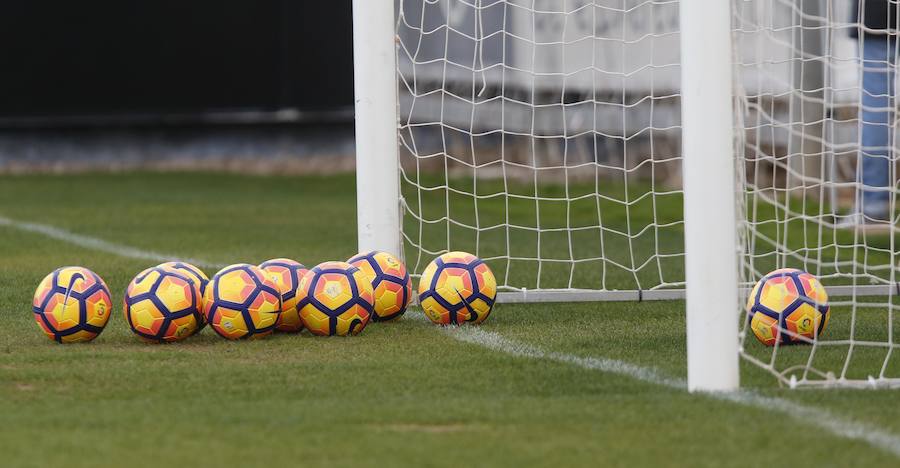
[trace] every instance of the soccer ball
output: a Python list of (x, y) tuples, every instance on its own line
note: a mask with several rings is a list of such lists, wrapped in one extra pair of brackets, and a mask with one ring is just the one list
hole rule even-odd
[(752, 289), (747, 305), (748, 321), (753, 334), (762, 343), (768, 346), (772, 346), (779, 342), (783, 344), (790, 344), (804, 342), (808, 343), (818, 338), (826, 328), (830, 315), (830, 309), (825, 289), (815, 276), (797, 269), (785, 268), (771, 272), (760, 280)]
[(300, 277), (308, 271), (301, 263), (285, 258), (277, 258), (265, 262), (259, 265), (259, 268), (266, 272), (279, 289), (282, 303), (281, 310), (276, 322), (276, 330), (284, 332), (298, 332), (302, 330), (303, 326), (298, 310), (297, 289)]
[(358, 268), (370, 279), (374, 293), (374, 313), (371, 319), (377, 322), (391, 320), (399, 317), (405, 312), (412, 295), (412, 285), (410, 277), (404, 264), (395, 257), (389, 253), (380, 251), (372, 251), (365, 253), (361, 253), (347, 261)]
[(303, 304), (300, 310), (300, 316), (304, 326), (312, 333), (320, 336), (329, 335), (356, 335), (364, 329), (373, 313), (373, 291), (370, 280), (360, 269), (345, 262), (324, 262), (307, 271), (300, 280), (298, 291), (298, 300)]
[[(182, 274), (195, 282), (195, 287), (198, 293), (198, 297), (200, 298), (199, 309), (203, 310), (202, 305), (203, 297), (206, 287), (209, 282), (208, 276), (201, 270), (195, 266), (189, 263), (178, 261), (161, 263), (158, 267), (161, 268), (174, 271)], [(204, 313), (198, 314), (200, 320), (197, 326), (191, 334), (195, 334), (201, 330), (206, 326), (206, 322)]]
[(435, 323), (443, 325), (469, 323), (477, 324), (483, 322), (489, 315), (495, 302), (497, 290), (496, 280), (490, 268), (479, 258), (471, 254), (457, 251), (443, 254), (430, 263), (423, 272), (418, 287), (420, 305), (427, 317)]
[(70, 343), (91, 341), (102, 332), (109, 319), (111, 304), (109, 289), (99, 276), (87, 268), (72, 266), (60, 268), (47, 275), (38, 285), (33, 298), (33, 311), (35, 320), (47, 337), (60, 343)]
[(137, 275), (126, 288), (123, 303), (124, 316), (132, 331), (144, 340), (151, 342), (169, 342), (181, 340), (194, 334), (203, 322), (198, 284), (194, 279), (179, 271), (158, 266), (146, 269)]
[(204, 297), (203, 306), (207, 321), (213, 330), (222, 337), (229, 339), (259, 338), (272, 333), (281, 309), (281, 295), (276, 285), (262, 269), (248, 264), (234, 264), (224, 268), (215, 275), (207, 286)]

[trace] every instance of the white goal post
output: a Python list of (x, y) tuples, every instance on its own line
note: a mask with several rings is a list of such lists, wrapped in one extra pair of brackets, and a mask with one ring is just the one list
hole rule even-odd
[(688, 390), (735, 390), (739, 385), (737, 316), (732, 309), (738, 305), (736, 202), (733, 130), (730, 6), (726, 1), (680, 0), (682, 92), (681, 96), (685, 243), (685, 275), (686, 285)]
[(353, 19), (354, 74), (356, 138), (358, 251), (379, 250), (401, 253), (399, 149), (397, 143), (397, 129), (398, 123), (396, 65), (395, 20), (393, 0), (353, 0)]
[[(414, 277), (436, 256), (450, 250), (467, 250), (485, 259), (498, 277), (499, 302), (538, 302), (686, 300), (689, 390), (733, 390), (739, 386), (739, 358), (790, 386), (900, 386), (900, 366), (893, 335), (898, 256), (893, 219), (897, 189), (893, 132), (893, 83), (881, 94), (863, 84), (864, 70), (892, 70), (896, 63), (896, 46), (861, 65), (860, 55), (871, 28), (860, 23), (850, 0), (353, 0), (359, 248), (400, 252)], [(801, 268), (824, 282), (833, 308), (829, 330), (809, 346), (767, 348), (756, 342), (743, 309), (751, 286), (768, 272), (782, 267)], [(874, 219), (862, 212), (867, 199), (887, 199), (888, 222)], [(885, 183), (872, 187), (872, 161), (881, 158)], [(891, 142), (875, 145), (872, 135), (880, 132)]]

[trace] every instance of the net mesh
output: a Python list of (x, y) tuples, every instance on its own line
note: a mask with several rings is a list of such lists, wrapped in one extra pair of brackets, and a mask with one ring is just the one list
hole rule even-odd
[(799, 268), (815, 275), (831, 289), (831, 318), (827, 329), (809, 346), (776, 346), (772, 349), (757, 347), (749, 323), (745, 323), (743, 355), (789, 385), (897, 385), (900, 369), (892, 355), (896, 346), (893, 334), (897, 266), (894, 222), (896, 183), (893, 133), (895, 49), (880, 29), (860, 32), (857, 18), (866, 18), (865, 8), (879, 2), (860, 2), (860, 12), (852, 1), (735, 0), (733, 6), (736, 88), (740, 91), (738, 123), (742, 130), (738, 154), (743, 183), (742, 278), (748, 286), (771, 270), (784, 267)]
[(647, 290), (683, 286), (683, 254), (679, 180), (678, 47), (678, 3), (673, 1), (446, 0), (401, 2), (398, 18), (402, 172), (405, 221), (406, 258), (418, 273), (435, 254), (450, 250), (468, 250), (485, 259), (497, 275), (502, 290)]
[[(680, 63), (678, 0), (398, 0), (398, 71), (404, 254), (411, 271), (417, 275), (435, 255), (452, 250), (467, 250), (485, 259), (496, 274), (501, 291), (527, 299), (548, 292), (565, 293), (555, 298), (628, 299), (683, 297), (684, 271), (680, 136)], [(830, 289), (831, 320), (813, 345), (764, 347), (756, 341), (742, 310), (742, 356), (788, 385), (895, 385), (900, 369), (893, 358), (896, 249), (892, 215), (895, 211), (893, 88), (896, 47), (885, 39), (880, 50), (869, 46), (864, 68), (859, 57), (875, 30), (854, 38), (858, 26), (852, 0), (732, 0), (735, 113), (741, 281), (744, 300), (757, 280), (778, 267), (800, 268), (817, 276)]]

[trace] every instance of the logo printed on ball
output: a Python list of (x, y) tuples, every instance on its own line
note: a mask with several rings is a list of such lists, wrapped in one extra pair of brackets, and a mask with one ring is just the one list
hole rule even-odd
[(324, 291), (329, 297), (333, 299), (339, 296), (343, 291), (343, 289), (340, 283), (336, 281), (331, 281), (326, 284)]

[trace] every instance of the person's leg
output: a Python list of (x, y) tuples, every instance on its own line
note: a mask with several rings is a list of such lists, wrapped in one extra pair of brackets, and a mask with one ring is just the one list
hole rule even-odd
[(891, 131), (893, 111), (893, 51), (887, 38), (868, 36), (862, 39), (863, 65), (861, 99), (862, 103), (860, 129), (862, 164), (861, 177), (862, 181), (861, 200), (861, 210), (868, 218), (888, 219), (889, 201), (889, 172), (892, 150)]

